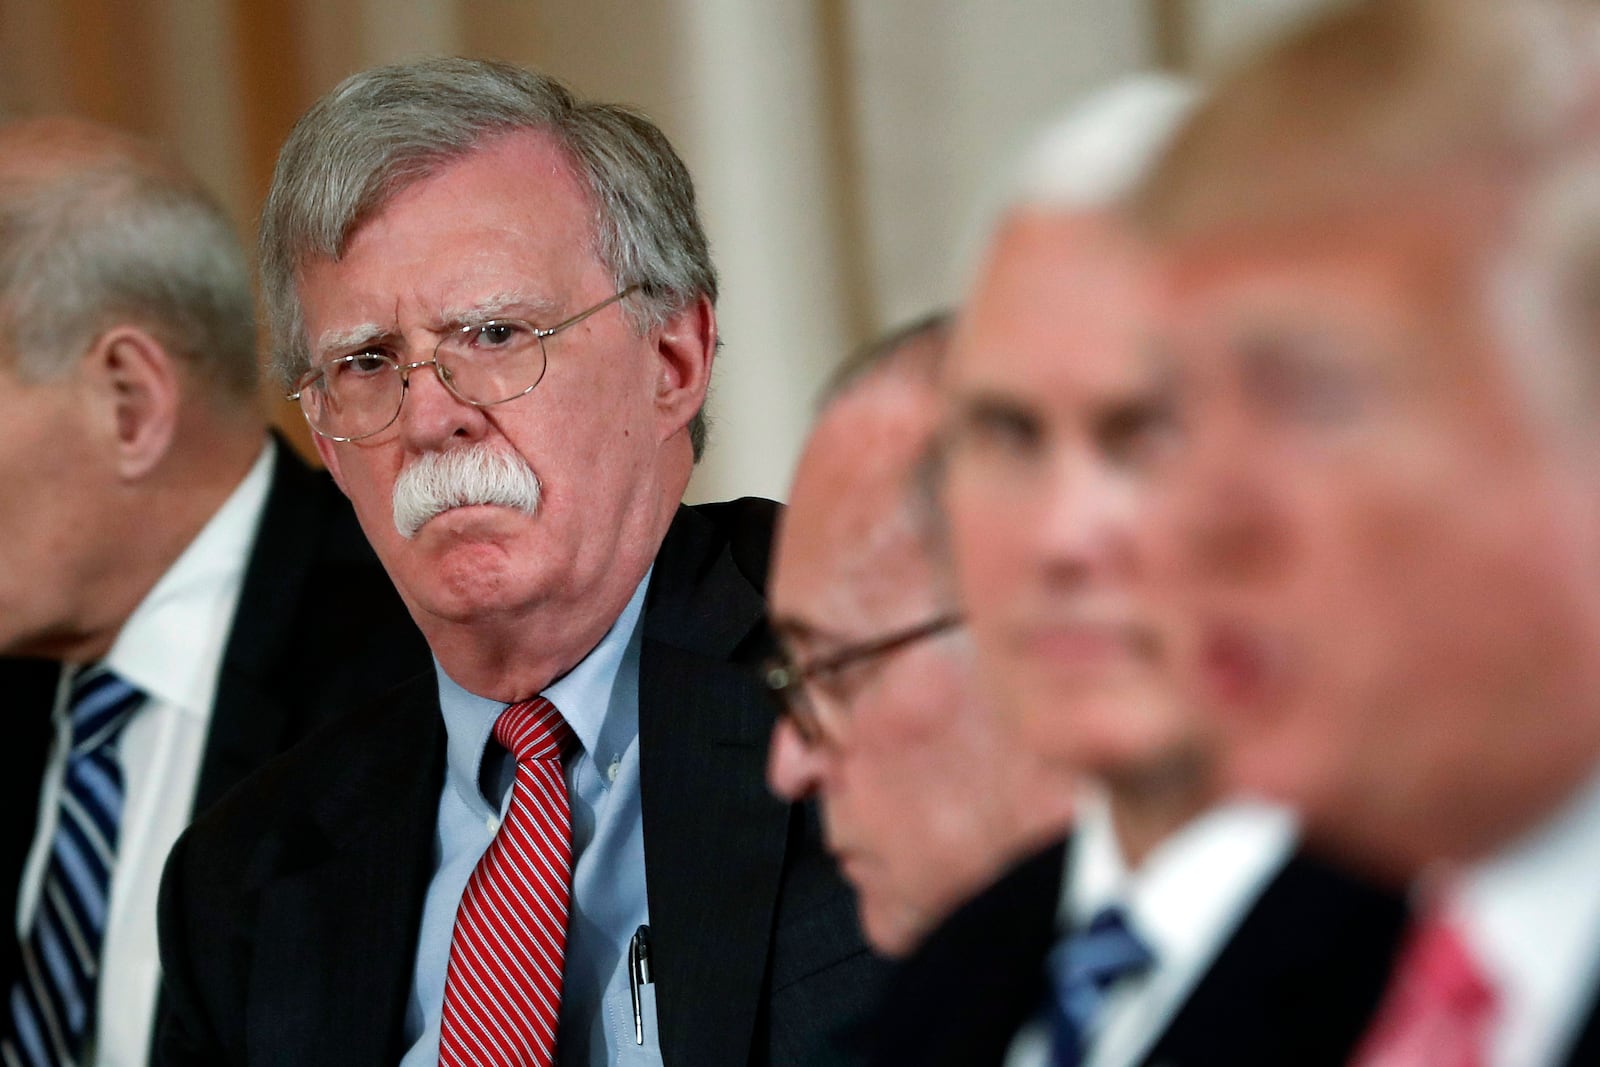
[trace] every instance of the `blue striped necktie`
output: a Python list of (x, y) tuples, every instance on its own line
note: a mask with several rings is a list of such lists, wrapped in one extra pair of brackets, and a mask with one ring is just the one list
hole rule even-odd
[(30, 932), (21, 945), (22, 973), (9, 998), (9, 1027), (0, 1048), (6, 1067), (52, 1067), (79, 1064), (92, 1044), (97, 982), (124, 790), (116, 748), (121, 731), (145, 695), (100, 665), (81, 672), (73, 681), (71, 696), (71, 742), (60, 792), (56, 826)]
[(1072, 933), (1053, 949), (1048, 958), (1052, 995), (1050, 1013), (1053, 1025), (1053, 1063), (1058, 1067), (1076, 1067), (1083, 1062), (1087, 1048), (1094, 1036), (1105, 1000), (1116, 982), (1148, 971), (1155, 961), (1152, 953), (1129, 927), (1122, 908), (1113, 904), (1095, 914), (1087, 927)]

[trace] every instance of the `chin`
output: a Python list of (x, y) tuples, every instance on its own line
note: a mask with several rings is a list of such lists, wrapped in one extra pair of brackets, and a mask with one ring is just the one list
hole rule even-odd
[(1314, 738), (1300, 738), (1274, 731), (1264, 724), (1250, 730), (1230, 729), (1223, 739), (1221, 766), (1223, 784), (1230, 792), (1255, 797), (1294, 809), (1316, 837), (1323, 837), (1326, 830), (1334, 831), (1327, 840), (1339, 840), (1339, 826), (1362, 823), (1376, 791), (1364, 787), (1360, 778), (1351, 773), (1349, 763)]
[(902, 958), (908, 955), (917, 947), (927, 929), (906, 909), (873, 906), (864, 899), (858, 898), (863, 932), (871, 948), (880, 955), (891, 958)]
[(1168, 728), (1168, 714), (1138, 711), (1156, 698), (1138, 687), (1083, 684), (1067, 686), (1044, 683), (1019, 694), (1017, 706), (1020, 732), (1025, 745), (1052, 761), (1078, 763), (1102, 752), (1114, 756), (1159, 748), (1178, 732)]
[(464, 622), (516, 610), (540, 598), (541, 584), (526, 569), (526, 561), (513, 560), (496, 548), (468, 552), (453, 552), (441, 560), (424, 562), (415, 572), (406, 599), (434, 616), (457, 622)]

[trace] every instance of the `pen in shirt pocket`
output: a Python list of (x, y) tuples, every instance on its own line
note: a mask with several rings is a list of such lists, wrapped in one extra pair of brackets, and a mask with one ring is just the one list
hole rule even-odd
[(650, 947), (650, 931), (648, 925), (640, 925), (631, 939), (629, 949), (629, 968), (630, 988), (635, 1026), (635, 1040), (638, 1045), (644, 1045), (642, 986), (652, 983)]

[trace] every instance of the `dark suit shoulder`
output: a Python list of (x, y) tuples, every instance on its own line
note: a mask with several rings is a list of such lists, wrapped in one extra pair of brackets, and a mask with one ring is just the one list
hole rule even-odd
[[(286, 445), (279, 446), (273, 481), (250, 553), (235, 623), (226, 654), (230, 669), (241, 672), (277, 696), (329, 689), (328, 675), (309, 668), (336, 668), (339, 681), (362, 675), (374, 680), (360, 698), (405, 679), (430, 662), (425, 642), (360, 527), (352, 508), (326, 471), (312, 470)], [(304, 663), (305, 668), (284, 670), (285, 666)]]
[(1051, 843), (1012, 867), (995, 883), (961, 907), (927, 937), (917, 951), (895, 968), (881, 1009), (866, 1037), (873, 1062), (885, 1066), (909, 1063), (971, 1067), (1002, 1063), (1013, 1033), (1034, 1013), (1045, 993), (1043, 961), (1056, 936), (1056, 919), (1071, 839)]
[(326, 472), (311, 469), (280, 439), (268, 497), (250, 550), (238, 604), (222, 663), (195, 807), (199, 812), (261, 764), (320, 726), (399, 682), (432, 667), (426, 644), (356, 521), (353, 510)]
[[(422, 675), (326, 726), (231, 790), (178, 839), (163, 874), (158, 915), (165, 996), (158, 1033), (156, 1062), (166, 1066), (253, 1062), (348, 1063), (396, 1060), (417, 922), (431, 869), (433, 821), (442, 784), (445, 740), (432, 674)], [(347, 1001), (362, 1004), (359, 1015), (349, 1015)]]
[(1600, 1001), (1595, 1001), (1590, 1004), (1587, 1016), (1583, 1020), (1579, 1031), (1565, 1057), (1561, 1062), (1568, 1067), (1592, 1067), (1596, 1064), (1600, 1064)]
[(330, 721), (238, 784), (194, 822), (185, 836), (190, 864), (208, 864), (258, 853), (275, 835), (312, 829), (337, 835), (349, 831), (350, 804), (387, 796), (396, 786), (411, 791), (419, 779), (442, 775), (445, 730), (438, 711), (436, 678), (430, 670), (373, 697), (366, 704)]
[(1296, 853), (1259, 895), (1150, 1053), (1149, 1062), (1180, 1064), (1215, 1063), (1216, 1050), (1223, 1049), (1230, 1067), (1274, 1067), (1286, 1063), (1316, 1067), (1344, 1065), (1365, 1030), (1385, 988), (1407, 914), (1403, 896), (1370, 885), (1313, 857)]
[[(5, 814), (0, 822), (0, 870), (11, 873), (0, 880), (0, 915), (15, 916), (19, 874), (23, 869), (36, 831), (43, 775), (54, 736), (53, 708), (61, 671), (60, 664), (48, 661), (0, 657), (0, 703), (3, 707), (7, 731), (5, 744), (0, 747), (0, 810)], [(0, 938), (0, 979), (9, 989), (19, 972), (15, 937)]]
[(679, 507), (656, 557), (645, 609), (646, 639), (716, 660), (754, 661), (771, 649), (766, 626), (765, 589), (773, 530), (781, 505), (761, 498), (743, 498), (731, 501)]
[(782, 505), (766, 498), (745, 497), (727, 501), (691, 506), (690, 511), (707, 519), (726, 541), (732, 559), (739, 570), (757, 589), (764, 588), (769, 573), (775, 526), (782, 511)]
[(830, 1038), (875, 996), (882, 965), (862, 943), (850, 892), (823, 848), (814, 804), (789, 805), (767, 790), (764, 772), (774, 709), (754, 667), (772, 648), (764, 595), (773, 526), (780, 509), (771, 500), (749, 499), (679, 508), (657, 556), (645, 608), (640, 665), (639, 730), (645, 852), (661, 1044), (667, 1064), (819, 1064), (839, 1062)]

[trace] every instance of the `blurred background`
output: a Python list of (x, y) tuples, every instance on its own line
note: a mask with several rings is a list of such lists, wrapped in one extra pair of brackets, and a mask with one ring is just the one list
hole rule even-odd
[[(230, 208), (247, 243), (279, 144), (301, 111), (351, 71), (430, 52), (488, 56), (540, 67), (586, 94), (638, 105), (665, 129), (694, 173), (723, 286), (720, 316), (724, 345), (712, 390), (713, 443), (690, 491), (692, 500), (756, 494), (782, 498), (818, 385), (841, 355), (880, 331), (954, 299), (1004, 191), (1003, 171), (1032, 133), (1078, 98), (1125, 73), (1156, 67), (1201, 73), (1322, 0), (0, 0), (0, 114), (76, 113), (152, 135), (173, 148)], [(264, 400), (302, 449), (307, 438), (297, 410), (273, 388)]]

